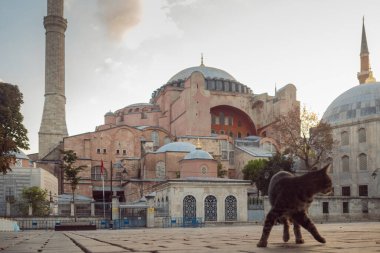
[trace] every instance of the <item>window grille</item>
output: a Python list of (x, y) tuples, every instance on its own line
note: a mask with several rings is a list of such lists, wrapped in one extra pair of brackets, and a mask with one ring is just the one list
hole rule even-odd
[(362, 170), (367, 170), (367, 155), (363, 153), (359, 155), (359, 169)]

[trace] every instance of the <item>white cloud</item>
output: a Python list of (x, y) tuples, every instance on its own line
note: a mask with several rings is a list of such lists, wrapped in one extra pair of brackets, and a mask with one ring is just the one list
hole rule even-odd
[(99, 72), (105, 73), (112, 72), (119, 69), (119, 68), (124, 64), (120, 61), (115, 60), (110, 57), (107, 57), (104, 61), (101, 66), (97, 67), (95, 70), (96, 73), (101, 73)]
[(182, 37), (183, 31), (179, 29), (175, 22), (168, 16), (170, 10), (164, 6), (168, 5), (165, 1), (147, 0), (143, 0), (142, 3), (142, 14), (140, 23), (132, 29), (123, 37), (123, 42), (126, 47), (133, 50), (138, 48), (145, 41), (167, 36)]

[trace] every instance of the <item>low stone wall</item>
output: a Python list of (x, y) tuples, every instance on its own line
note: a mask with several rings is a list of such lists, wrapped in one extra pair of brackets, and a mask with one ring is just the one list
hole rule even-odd
[[(74, 223), (74, 218), (64, 217), (28, 217), (26, 218), (14, 218), (14, 219), (18, 224), (21, 230), (43, 229), (48, 230), (54, 230), (56, 224)], [(84, 224), (84, 223), (88, 224), (92, 224), (96, 225), (97, 228), (102, 228), (102, 222), (103, 218), (89, 217), (87, 218), (77, 218), (77, 222)]]
[[(380, 198), (358, 197), (334, 196), (316, 196), (310, 207), (308, 212), (310, 217), (316, 222), (342, 222), (365, 221), (380, 221)], [(266, 215), (271, 208), (268, 197), (264, 197), (264, 211)], [(346, 208), (344, 211), (344, 204)]]
[(18, 229), (17, 223), (16, 221), (2, 218), (0, 218), (0, 231), (4, 232), (5, 231), (17, 231)]

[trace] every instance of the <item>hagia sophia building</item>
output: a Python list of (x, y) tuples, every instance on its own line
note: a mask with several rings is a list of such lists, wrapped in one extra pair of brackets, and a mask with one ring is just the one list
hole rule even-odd
[[(86, 165), (77, 193), (96, 199), (101, 198), (100, 164), (103, 160), (106, 176), (106, 194), (111, 195), (111, 163), (120, 163), (124, 173), (117, 168), (113, 168), (113, 180), (112, 189), (124, 200), (132, 200), (140, 197), (150, 191), (153, 185), (164, 180), (186, 176), (216, 177), (216, 167), (219, 162), (227, 173), (226, 178), (235, 179), (242, 179), (241, 171), (248, 160), (270, 156), (279, 148), (276, 141), (276, 135), (271, 128), (277, 117), (300, 105), (296, 97), (296, 87), (291, 83), (277, 90), (275, 95), (257, 94), (248, 86), (241, 83), (226, 71), (205, 65), (202, 58), (199, 66), (191, 67), (180, 71), (154, 91), (149, 102), (129, 105), (115, 111), (105, 113), (104, 124), (95, 127), (95, 131), (68, 137), (65, 119), (64, 46), (64, 33), (68, 23), (63, 17), (63, 1), (48, 1), (48, 14), (43, 21), (46, 31), (46, 60), (45, 103), (39, 135), (39, 151), (37, 163), (54, 173), (59, 179), (59, 189), (61, 193), (71, 191), (69, 185), (64, 182), (62, 172), (59, 166), (60, 154), (59, 150), (73, 150), (79, 158), (77, 164)], [(186, 173), (183, 173), (185, 157), (190, 151), (197, 150), (197, 144), (204, 153), (189, 159), (198, 165)]]
[[(104, 124), (95, 127), (94, 131), (68, 137), (65, 119), (64, 38), (67, 22), (63, 17), (63, 0), (58, 1), (48, 0), (48, 14), (44, 20), (46, 36), (45, 104), (39, 135), (39, 153), (33, 157), (39, 167), (45, 168), (58, 177), (59, 193), (71, 193), (70, 186), (64, 179), (60, 163), (61, 155), (60, 150), (73, 150), (79, 158), (77, 164), (87, 166), (81, 174), (82, 178), (76, 193), (101, 202), (104, 188), (107, 199), (116, 194), (121, 202), (134, 201), (156, 190), (159, 195), (169, 191), (163, 186), (181, 182), (189, 187), (171, 195), (171, 199), (202, 201), (210, 197), (222, 203), (234, 202), (236, 216), (236, 203), (246, 202), (249, 182), (243, 180), (242, 169), (249, 160), (267, 158), (280, 149), (276, 141), (279, 136), (271, 129), (277, 118), (300, 106), (295, 85), (288, 84), (277, 90), (273, 96), (255, 93), (254, 88), (241, 83), (226, 71), (206, 65), (201, 58), (200, 65), (181, 70), (167, 81), (161, 80), (148, 103), (128, 104), (124, 108), (104, 113)], [(334, 195), (339, 196), (350, 196), (353, 200), (331, 200), (330, 208), (337, 213), (344, 211), (347, 206), (362, 208), (379, 209), (380, 183), (380, 92), (380, 83), (375, 80), (370, 67), (367, 41), (363, 22), (361, 53), (361, 69), (358, 75), (360, 85), (353, 87), (334, 100), (323, 115), (323, 119), (332, 125), (334, 137), (340, 144), (334, 150), (334, 156), (330, 158), (333, 165), (330, 172), (334, 182)], [(100, 172), (102, 162), (105, 170), (105, 187), (103, 188)], [(218, 178), (218, 168), (227, 172), (222, 178)], [(160, 199), (165, 202), (169, 194)], [(214, 183), (219, 185), (214, 188), (209, 187)]]

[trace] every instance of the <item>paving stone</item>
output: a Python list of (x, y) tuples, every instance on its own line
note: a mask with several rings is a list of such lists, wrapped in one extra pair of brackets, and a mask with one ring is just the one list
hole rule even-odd
[(256, 225), (242, 226), (191, 228), (169, 228), (110, 230), (82, 231), (70, 232), (39, 231), (17, 232), (19, 233), (5, 232), (0, 233), (0, 247), (5, 247), (1, 252), (42, 252), (46, 253), (55, 252), (110, 252), (114, 253), (119, 252), (182, 253), (206, 253), (210, 252), (227, 253), (237, 252), (248, 253), (274, 252), (289, 253), (300, 252), (343, 253), (355, 253), (380, 252), (380, 222), (367, 222), (360, 223), (317, 224), (317, 228), (326, 239), (328, 243), (324, 244), (317, 243), (307, 231), (301, 230), (306, 243), (301, 245), (294, 243), (294, 236), (292, 232), (290, 241), (286, 243), (282, 242), (282, 226), (275, 226), (272, 230), (267, 248), (257, 248), (256, 244), (261, 236), (262, 226)]

